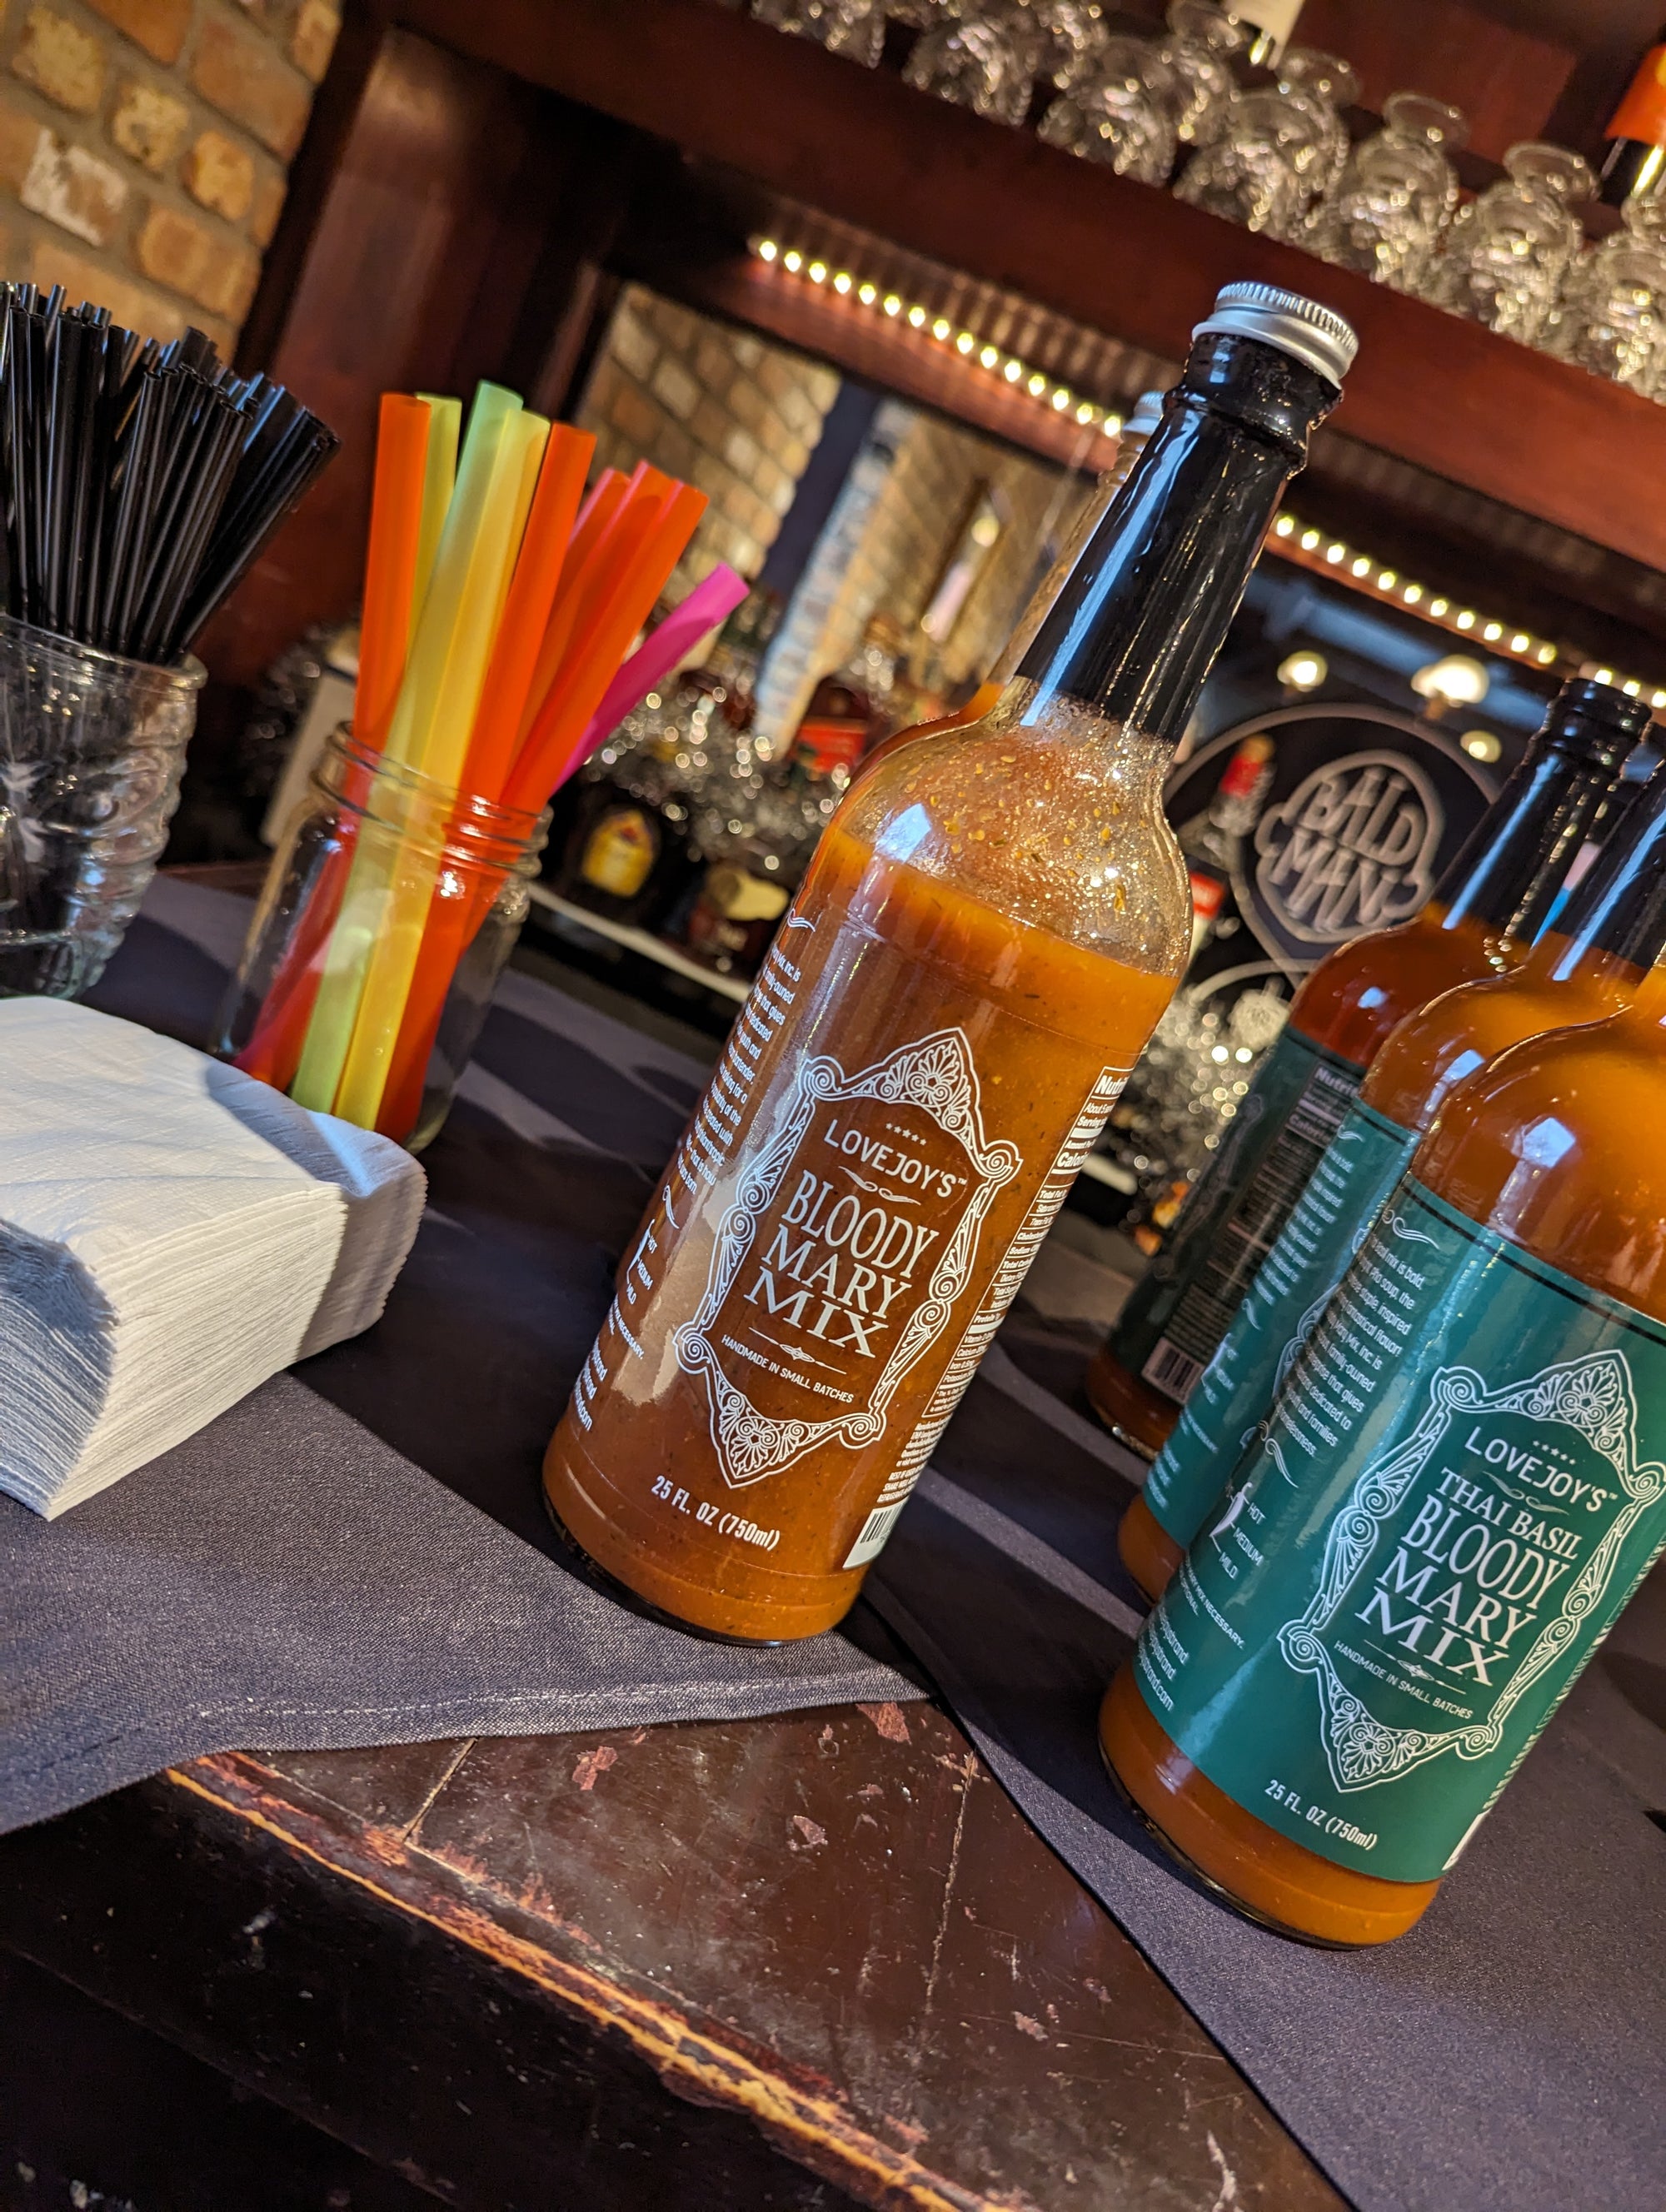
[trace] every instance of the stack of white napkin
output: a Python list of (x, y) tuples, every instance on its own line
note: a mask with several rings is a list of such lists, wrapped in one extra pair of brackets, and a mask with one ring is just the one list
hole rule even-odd
[(238, 1071), (136, 1025), (58, 1000), (0, 1000), (0, 1487), (49, 1518), (109, 1485), (190, 1435), (291, 1362), (357, 1333), (376, 1320), (416, 1232), (426, 1188), (417, 1163), (391, 1141), (295, 1103)]

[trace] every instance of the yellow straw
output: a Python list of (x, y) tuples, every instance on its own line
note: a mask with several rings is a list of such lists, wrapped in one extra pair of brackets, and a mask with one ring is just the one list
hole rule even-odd
[[(502, 424), (463, 576), (450, 644), (415, 764), (449, 799), (456, 793), (549, 431), (545, 419), (514, 410)], [(337, 1087), (335, 1111), (362, 1126), (373, 1127), (390, 1070), (439, 875), (441, 823), (425, 825), (429, 833), (403, 844), (397, 855), (378, 933), (369, 952), (352, 1036)], [(434, 589), (438, 599), (447, 572), (443, 550)]]
[[(464, 602), (508, 422), (522, 410), (519, 398), (501, 387), (482, 382), (471, 408), (461, 458), (437, 533), (429, 579), (413, 625), (411, 646), (384, 755), (386, 764), (422, 770), (459, 630)], [(368, 822), (362, 830), (291, 1093), (300, 1103), (319, 1110), (333, 1109), (353, 1036), (368, 963), (386, 913), (401, 842), (397, 832)], [(459, 403), (441, 401), (429, 444), (441, 452), (425, 479), (423, 541), (418, 549), (430, 538), (450, 473), (448, 414)], [(415, 828), (410, 811), (429, 811), (394, 779), (382, 777), (372, 793), (372, 808), (403, 814), (398, 829)]]
[(419, 394), (430, 408), (430, 424), (413, 602), (413, 628), (419, 618), (432, 578), (447, 512), (455, 487), (462, 416), (461, 402), (455, 397)]

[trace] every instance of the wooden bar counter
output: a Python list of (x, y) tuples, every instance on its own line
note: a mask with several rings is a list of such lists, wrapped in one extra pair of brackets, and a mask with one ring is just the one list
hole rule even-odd
[(775, 1719), (327, 1753), (234, 1754), (200, 1761), (0, 1844), (0, 2205), (130, 2203), (139, 2212), (449, 2204), (481, 2212), (522, 2207), (887, 2207), (1316, 2211), (1341, 2200), (1109, 1917), (1034, 1833), (942, 1711), (926, 1704), (825, 1709)]

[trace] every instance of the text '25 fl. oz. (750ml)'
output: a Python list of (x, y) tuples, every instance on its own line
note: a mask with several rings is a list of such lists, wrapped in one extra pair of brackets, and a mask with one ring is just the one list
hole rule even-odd
[(652, 1606), (706, 1632), (762, 1641), (814, 1634), (845, 1613), (1184, 966), (1191, 910), (1184, 869), (1160, 805), (1163, 775), (1311, 428), (1334, 406), (1354, 341), (1340, 318), (1298, 297), (1255, 285), (1227, 288), (1202, 325), (1164, 417), (994, 709), (977, 726), (906, 746), (855, 787), (824, 841), (644, 1228), (545, 1461), (545, 1495), (560, 1523), (597, 1565)]

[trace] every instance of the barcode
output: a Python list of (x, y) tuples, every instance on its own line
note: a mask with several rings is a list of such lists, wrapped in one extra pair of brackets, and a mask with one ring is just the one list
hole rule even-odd
[(872, 1512), (842, 1565), (846, 1571), (867, 1564), (882, 1550), (907, 1500), (903, 1499), (891, 1506), (877, 1509)]
[(1204, 1370), (1205, 1363), (1188, 1354), (1164, 1338), (1159, 1340), (1141, 1370), (1142, 1378), (1179, 1404), (1183, 1404)]

